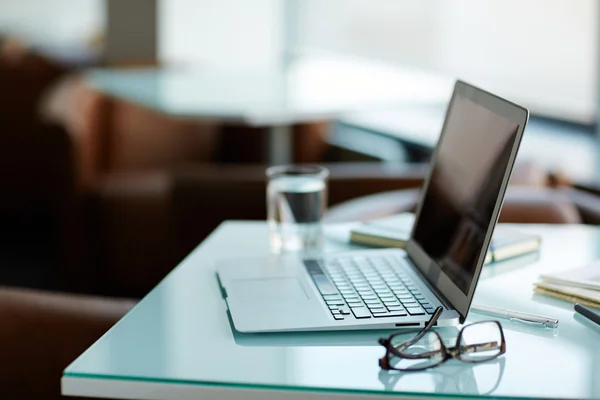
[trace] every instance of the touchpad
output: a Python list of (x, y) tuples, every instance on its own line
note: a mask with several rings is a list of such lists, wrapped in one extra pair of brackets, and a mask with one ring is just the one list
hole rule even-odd
[(308, 296), (297, 278), (270, 278), (266, 279), (242, 279), (231, 281), (231, 289), (228, 294), (239, 299), (246, 299), (254, 302), (259, 301), (273, 303), (308, 301)]

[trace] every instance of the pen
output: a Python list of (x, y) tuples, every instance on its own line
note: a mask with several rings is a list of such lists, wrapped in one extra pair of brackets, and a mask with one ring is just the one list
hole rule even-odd
[(504, 318), (513, 321), (517, 321), (529, 324), (542, 326), (548, 328), (557, 328), (559, 323), (559, 319), (519, 312), (517, 311), (503, 309), (482, 305), (472, 305), (470, 309), (479, 313), (489, 315), (495, 317)]
[(575, 304), (574, 308), (576, 312), (577, 312), (588, 319), (589, 320), (599, 325), (600, 325), (600, 313), (597, 312), (590, 309), (590, 308), (580, 304)]

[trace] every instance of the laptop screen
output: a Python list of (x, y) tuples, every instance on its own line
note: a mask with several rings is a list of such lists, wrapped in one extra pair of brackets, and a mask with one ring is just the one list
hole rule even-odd
[(465, 97), (457, 95), (448, 110), (443, 134), (440, 139), (433, 168), (412, 235), (414, 240), (465, 295), (469, 293), (487, 233), (494, 223), (494, 211), (511, 158), (519, 126), (515, 122), (495, 113)]

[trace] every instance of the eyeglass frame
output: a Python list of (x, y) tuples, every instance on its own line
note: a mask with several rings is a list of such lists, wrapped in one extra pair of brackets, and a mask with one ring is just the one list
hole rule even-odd
[[(455, 358), (462, 362), (473, 363), (485, 362), (496, 358), (506, 353), (506, 342), (502, 327), (499, 321), (492, 320), (486, 321), (481, 321), (464, 326), (460, 329), (455, 346), (451, 347), (446, 346), (438, 332), (432, 330), (443, 310), (443, 307), (437, 307), (432, 316), (425, 326), (419, 331), (399, 331), (392, 334), (387, 338), (381, 338), (377, 341), (386, 348), (386, 354), (379, 359), (379, 367), (385, 370), (393, 370), (406, 372), (421, 371), (438, 366), (451, 359)], [(466, 346), (460, 346), (460, 342), (462, 338), (465, 328), (481, 324), (490, 323), (496, 324), (499, 330), (501, 339), (499, 352), (492, 356), (486, 358), (476, 359), (464, 359), (460, 356), (466, 352), (459, 350), (465, 347), (476, 352), (481, 347), (489, 346), (494, 343), (490, 342)], [(392, 367), (390, 363), (390, 353), (399, 358), (412, 359), (424, 359), (431, 358), (431, 352), (419, 354), (406, 354), (401, 351), (417, 342), (428, 333), (436, 334), (442, 348), (434, 353), (442, 352), (442, 357), (438, 363), (418, 368), (400, 368)], [(397, 346), (392, 346), (392, 339), (396, 336), (410, 334), (416, 333), (415, 337)]]

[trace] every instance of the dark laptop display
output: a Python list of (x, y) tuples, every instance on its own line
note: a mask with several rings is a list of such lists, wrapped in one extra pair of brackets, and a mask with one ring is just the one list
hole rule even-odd
[(467, 294), (472, 284), (480, 255), (488, 230), (494, 222), (493, 214), (514, 146), (519, 126), (514, 122), (477, 104), (462, 96), (455, 96), (453, 100), (452, 111), (448, 116), (445, 127), (445, 133), (440, 140), (436, 163), (430, 177), (429, 186), (415, 224), (413, 238), (463, 293)]

